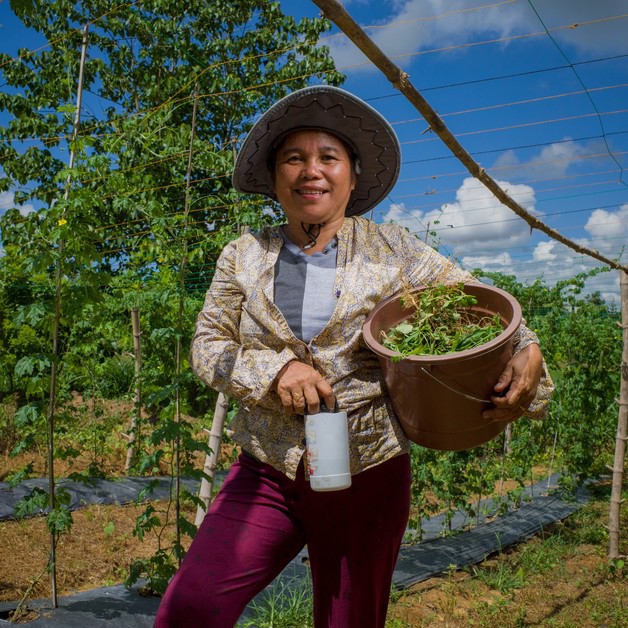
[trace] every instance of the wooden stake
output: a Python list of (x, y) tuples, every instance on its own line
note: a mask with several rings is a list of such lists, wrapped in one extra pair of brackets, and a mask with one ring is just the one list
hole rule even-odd
[(205, 506), (198, 506), (195, 519), (195, 524), (198, 528), (203, 521), (206, 513), (211, 503), (215, 472), (220, 453), (222, 435), (229, 404), (229, 400), (227, 396), (222, 393), (219, 393), (216, 404), (211, 430), (209, 435), (208, 444), (211, 452), (206, 456), (203, 471), (209, 478), (202, 477), (199, 493), (199, 497)]
[(134, 405), (134, 411), (131, 418), (129, 432), (127, 436), (129, 442), (125, 464), (125, 473), (129, 473), (135, 454), (135, 444), (139, 436), (138, 432), (141, 421), (141, 410), (142, 406), (141, 387), (141, 370), (142, 366), (141, 345), (140, 313), (138, 308), (133, 308), (131, 312), (132, 329), (134, 349), (134, 366), (135, 382)]
[[(61, 320), (61, 313), (64, 241), (60, 238), (58, 246), (58, 259), (55, 282), (54, 314), (52, 336), (52, 360), (50, 377), (49, 400), (47, 422), (47, 455), (49, 498), (49, 507), (52, 511), (56, 507), (54, 466), (54, 437), (57, 385), (57, 373), (59, 358), (59, 336)], [(73, 130), (73, 143), (78, 136), (82, 104), (83, 82), (88, 40), (88, 27), (84, 25), (77, 92), (77, 102)], [(58, 608), (56, 569), (56, 539), (55, 534), (50, 532), (50, 546), (49, 567), (51, 578), (51, 599), (53, 608)], [(69, 198), (71, 180), (68, 174), (64, 194), (64, 201)], [(74, 169), (75, 151), (73, 147), (70, 152), (69, 169)]]
[(621, 497), (624, 472), (626, 441), (628, 437), (628, 273), (620, 272), (620, 279), (622, 324), (622, 338), (623, 342), (622, 355), (618, 421), (614, 461), (612, 472), (612, 482), (609, 519), (609, 546), (608, 555), (610, 561), (619, 558), (619, 545)]

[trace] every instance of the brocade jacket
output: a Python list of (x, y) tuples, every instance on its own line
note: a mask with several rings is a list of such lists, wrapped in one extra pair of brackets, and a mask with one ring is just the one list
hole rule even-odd
[[(239, 400), (240, 408), (227, 430), (235, 442), (253, 455), (294, 479), (305, 448), (303, 416), (286, 416), (277, 394), (272, 391), (273, 381), (282, 367), (292, 360), (298, 360), (314, 367), (331, 386), (337, 398), (338, 407), (348, 412), (351, 472), (356, 474), (409, 450), (409, 442), (396, 419), (379, 366), (378, 358), (364, 343), (361, 326), (373, 308), (383, 300), (397, 293), (406, 285), (413, 287), (438, 282), (474, 281), (472, 277), (401, 227), (391, 224), (378, 224), (361, 217), (346, 218), (337, 235), (337, 265), (334, 292), (336, 303), (332, 316), (323, 330), (307, 344), (296, 337), (273, 301), (275, 266), (283, 241), (277, 227), (245, 235), (229, 243), (220, 255), (214, 276), (198, 319), (191, 350), (191, 364), (196, 375), (209, 386)], [(535, 399), (525, 414), (532, 418), (544, 418), (553, 386), (546, 370)], [(523, 325), (515, 335), (514, 353), (539, 340), (534, 333)], [(316, 307), (317, 303), (307, 304), (303, 307)]]

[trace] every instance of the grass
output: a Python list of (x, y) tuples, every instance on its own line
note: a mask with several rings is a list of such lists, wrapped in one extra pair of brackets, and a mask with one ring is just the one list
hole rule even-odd
[(250, 618), (238, 624), (238, 628), (313, 628), (313, 612), (312, 587), (310, 578), (296, 579), (286, 580), (278, 579), (261, 595), (260, 599), (255, 599), (250, 606)]

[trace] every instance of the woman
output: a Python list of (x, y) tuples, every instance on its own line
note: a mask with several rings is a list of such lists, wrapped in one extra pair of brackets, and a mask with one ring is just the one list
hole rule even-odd
[[(384, 627), (394, 567), (408, 518), (410, 493), (409, 444), (396, 419), (375, 356), (365, 347), (361, 332), (363, 321), (376, 304), (397, 292), (405, 282), (415, 286), (437, 280), (468, 281), (470, 276), (396, 225), (377, 225), (359, 216), (377, 204), (393, 187), (400, 168), (400, 147), (393, 130), (380, 114), (351, 94), (334, 87), (318, 86), (297, 91), (272, 106), (253, 127), (237, 157), (233, 179), (236, 190), (267, 195), (281, 204), (288, 223), (234, 240), (222, 252), (198, 322), (190, 356), (195, 373), (208, 385), (240, 400), (240, 410), (230, 426), (230, 435), (242, 449), (166, 593), (155, 626), (234, 626), (248, 602), (271, 582), (307, 543), (313, 583), (316, 628)], [(327, 409), (337, 406), (349, 414), (352, 485), (343, 491), (316, 493), (310, 489), (304, 466), (304, 413), (318, 413), (323, 401)], [(546, 378), (539, 389), (544, 363), (534, 334), (522, 326), (517, 338), (514, 356), (495, 385), (494, 408), (484, 412), (487, 420), (512, 421), (524, 414), (542, 416), (552, 384)]]

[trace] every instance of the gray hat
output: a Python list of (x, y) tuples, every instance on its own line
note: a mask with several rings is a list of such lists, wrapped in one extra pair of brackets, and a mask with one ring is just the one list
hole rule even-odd
[(288, 95), (269, 108), (255, 124), (247, 136), (236, 159), (233, 175), (233, 185), (239, 192), (263, 194), (277, 201), (274, 191), (273, 176), (269, 166), (270, 151), (277, 146), (278, 141), (294, 130), (311, 128), (328, 131), (342, 140), (353, 150), (359, 161), (356, 187), (351, 196), (346, 212), (347, 216), (361, 215), (376, 205), (391, 191), (397, 179), (400, 167), (400, 145), (395, 133), (390, 125), (382, 115), (363, 101), (347, 91), (331, 86), (319, 85), (304, 88)]

